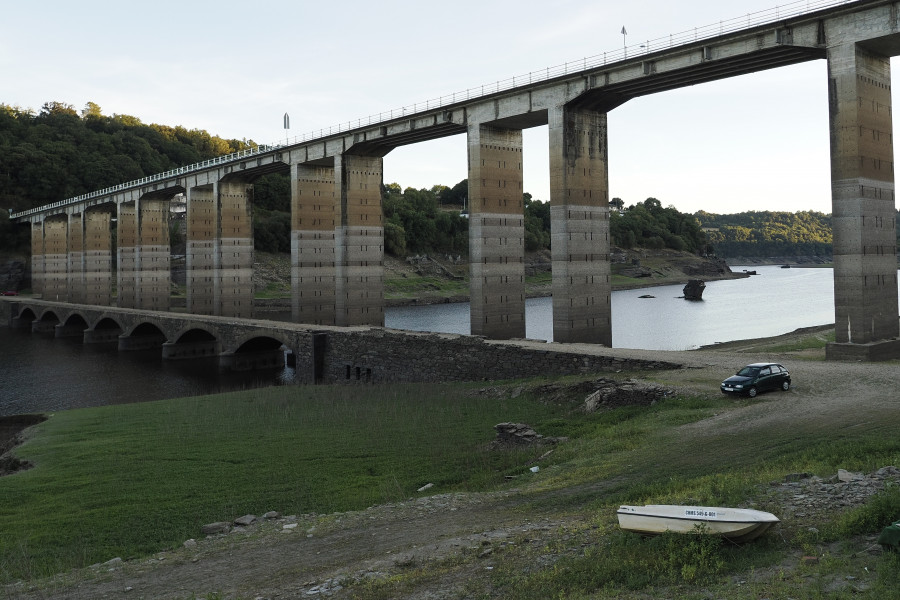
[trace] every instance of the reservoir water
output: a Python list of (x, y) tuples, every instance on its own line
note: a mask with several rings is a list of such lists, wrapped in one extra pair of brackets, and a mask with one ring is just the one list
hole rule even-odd
[[(161, 361), (158, 351), (147, 354), (123, 353), (81, 345), (80, 340), (56, 339), (0, 326), (0, 416), (80, 407), (161, 399), (288, 383), (294, 378), (292, 369), (250, 374), (219, 373), (216, 363)], [(744, 279), (707, 282), (702, 302), (681, 299), (683, 286), (675, 285), (614, 292), (612, 296), (613, 342), (615, 347), (672, 350), (684, 350), (718, 342), (776, 335), (804, 327), (834, 323), (832, 269), (753, 267), (760, 274)], [(397, 329), (458, 333), (469, 333), (469, 307), (468, 303), (392, 308), (386, 310), (386, 326)], [(526, 303), (526, 334), (529, 338), (550, 340), (552, 335), (551, 297), (530, 299)], [(738, 273), (744, 267), (732, 267)]]

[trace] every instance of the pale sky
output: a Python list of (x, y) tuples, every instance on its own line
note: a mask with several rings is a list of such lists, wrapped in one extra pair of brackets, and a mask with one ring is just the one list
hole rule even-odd
[[(461, 0), (445, 2), (395, 0), (330, 2), (303, 0), (234, 1), (230, 0), (157, 0), (148, 2), (45, 0), (39, 3), (0, 0), (0, 103), (38, 110), (47, 100), (68, 103), (80, 110), (90, 101), (99, 104), (104, 115), (128, 114), (150, 123), (207, 130), (210, 134), (268, 144), (334, 125), (575, 60), (622, 50), (624, 25), (629, 53), (644, 42), (741, 17), (758, 17), (778, 6), (797, 9), (808, 3), (771, 0), (593, 0)], [(609, 193), (631, 205), (652, 196), (682, 211), (813, 210), (831, 213), (825, 60), (634, 99), (609, 113)], [(465, 135), (395, 149), (384, 158), (384, 181), (417, 188), (454, 184), (467, 177)], [(524, 189), (538, 199), (549, 200), (549, 169), (546, 126), (524, 131)], [(291, 130), (283, 130), (283, 113), (289, 113)]]

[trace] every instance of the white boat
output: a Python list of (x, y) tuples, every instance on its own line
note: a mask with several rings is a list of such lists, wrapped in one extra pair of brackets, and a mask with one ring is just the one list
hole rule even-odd
[(710, 534), (719, 535), (735, 542), (743, 542), (751, 540), (761, 535), (780, 519), (770, 513), (753, 509), (668, 505), (631, 506), (623, 505), (617, 511), (620, 528), (647, 535), (659, 534), (668, 531), (679, 533), (695, 533), (702, 530)]

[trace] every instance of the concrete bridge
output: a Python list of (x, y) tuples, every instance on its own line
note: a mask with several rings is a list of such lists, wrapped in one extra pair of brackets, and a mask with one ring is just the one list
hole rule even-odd
[[(383, 324), (383, 229), (380, 190), (384, 158), (396, 147), (452, 135), (467, 135), (470, 211), (471, 333), (497, 339), (525, 337), (522, 178), (522, 129), (549, 125), (551, 185), (553, 340), (611, 345), (607, 123), (615, 108), (635, 97), (812, 60), (827, 60), (834, 244), (836, 341), (828, 347), (829, 358), (900, 356), (897, 286), (896, 231), (889, 58), (900, 53), (900, 3), (890, 0), (825, 1), (807, 3), (817, 9), (663, 46), (637, 55), (573, 64), (477, 94), (454, 95), (401, 114), (389, 114), (278, 147), (264, 147), (13, 215), (15, 220), (31, 223), (34, 291), (46, 299), (97, 305), (110, 305), (114, 259), (118, 307), (166, 311), (169, 307), (168, 201), (180, 193), (187, 198), (187, 311), (196, 314), (247, 317), (252, 316), (252, 234), (250, 216), (254, 179), (269, 172), (290, 172), (292, 196), (292, 313), (297, 323), (346, 326)], [(117, 227), (116, 257), (112, 256), (112, 226)]]

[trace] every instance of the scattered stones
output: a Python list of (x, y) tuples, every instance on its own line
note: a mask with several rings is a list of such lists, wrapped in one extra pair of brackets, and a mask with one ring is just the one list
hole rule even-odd
[(195, 539), (192, 538), (187, 540), (183, 543), (183, 547), (190, 549), (190, 548), (194, 548), (198, 545)]
[(820, 515), (839, 510), (844, 510), (865, 504), (871, 496), (883, 490), (888, 482), (900, 483), (900, 469), (894, 466), (886, 466), (871, 474), (853, 473), (842, 469), (835, 475), (827, 479), (808, 474), (792, 474), (785, 477), (783, 482), (773, 485), (770, 492), (771, 499), (782, 506), (781, 518), (796, 518), (805, 521), (815, 520)]
[(434, 485), (433, 483), (429, 483), (417, 489), (417, 492), (423, 492), (428, 490), (435, 486)]
[(106, 567), (111, 571), (122, 567), (123, 561), (121, 557), (116, 557), (105, 562), (101, 566)]
[(244, 527), (251, 525), (256, 521), (257, 517), (251, 514), (249, 514), (238, 518), (233, 521), (233, 525)]
[(496, 424), (494, 427), (497, 433), (496, 439), (492, 444), (493, 449), (530, 445), (549, 444), (555, 444), (565, 440), (565, 438), (547, 438), (539, 434), (532, 428), (526, 424), (522, 423), (507, 423)]
[(268, 520), (281, 518), (281, 513), (277, 511), (269, 511), (262, 515), (262, 518)]

